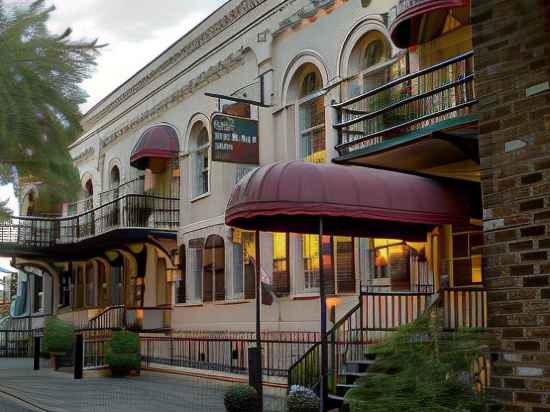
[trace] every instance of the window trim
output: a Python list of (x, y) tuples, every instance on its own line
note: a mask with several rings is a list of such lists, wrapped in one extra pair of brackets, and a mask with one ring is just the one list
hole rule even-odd
[[(197, 135), (191, 135), (191, 139), (197, 141), (203, 129), (205, 130), (208, 138), (208, 142), (189, 151), (189, 155), (188, 157), (190, 165), (189, 164), (190, 174), (190, 202), (192, 203), (210, 195), (211, 193), (211, 185), (212, 163), (210, 146), (211, 148), (211, 137), (208, 128), (204, 122), (200, 122), (202, 127)], [(201, 153), (206, 151), (207, 158), (208, 160), (208, 167), (202, 169), (201, 173), (207, 172), (207, 190), (208, 191), (196, 194), (195, 190), (197, 175), (197, 171), (195, 167), (196, 157)]]

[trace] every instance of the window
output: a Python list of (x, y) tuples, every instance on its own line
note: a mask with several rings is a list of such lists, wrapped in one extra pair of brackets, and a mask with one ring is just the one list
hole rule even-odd
[(479, 228), (467, 228), (463, 229), (453, 227), (452, 247), (453, 253), (453, 282), (454, 286), (466, 286), (474, 284), (478, 284), (482, 282), (481, 262), (481, 254), (478, 250), (483, 244), (483, 235)]
[(299, 151), (300, 159), (311, 162), (318, 163), (325, 162), (326, 158), (325, 137), (325, 118), (324, 95), (317, 95), (321, 88), (321, 82), (320, 75), (317, 71), (313, 71), (305, 75), (302, 81), (298, 112), (299, 114)]
[(196, 239), (190, 240), (188, 254), (189, 252), (189, 277), (187, 287), (188, 294), (187, 299), (187, 303), (200, 303), (202, 299), (202, 291), (203, 253), (203, 246), (204, 240), (200, 238)]
[(429, 270), (426, 257), (426, 243), (422, 242), (407, 242), (397, 239), (371, 239), (371, 263), (372, 267), (371, 272), (375, 281), (383, 279), (387, 279), (387, 283), (377, 284), (381, 286), (390, 286), (394, 289), (411, 290), (429, 290), (433, 285), (433, 278)]
[(95, 269), (93, 263), (88, 263), (86, 266), (86, 307), (95, 307), (95, 293), (94, 289), (95, 281)]
[(109, 290), (109, 285), (106, 272), (105, 265), (101, 262), (98, 261), (98, 307), (107, 307), (110, 301)]
[(375, 39), (368, 44), (365, 50), (365, 53), (363, 61), (363, 68), (366, 69), (370, 67), (374, 66), (380, 63), (385, 60), (386, 55), (385, 50), (385, 45), (381, 39)]
[(44, 305), (44, 292), (43, 277), (40, 275), (34, 274), (32, 275), (33, 281), (33, 288), (34, 286), (33, 295), (33, 312), (35, 313), (39, 312), (43, 312), (45, 308)]
[(182, 244), (179, 249), (178, 258), (177, 256), (178, 264), (178, 268), (180, 272), (179, 274), (179, 278), (176, 282), (176, 303), (185, 303), (186, 301), (186, 249), (184, 244)]
[(204, 249), (203, 256), (203, 302), (220, 301), (225, 300), (225, 247), (223, 238), (217, 235), (212, 235), (207, 238)]
[(289, 233), (273, 233), (273, 290), (276, 296), (280, 297), (283, 296), (287, 296), (290, 292), (290, 282), (289, 259)]
[(255, 266), (256, 252), (255, 233), (234, 229), (233, 234), (233, 298), (255, 299)]
[(120, 172), (118, 166), (114, 165), (111, 170), (110, 175), (110, 188), (117, 188), (120, 184)]
[(200, 123), (199, 125), (194, 127), (193, 130), (198, 129), (195, 136), (191, 136), (194, 139), (193, 148), (191, 159), (193, 171), (192, 197), (197, 197), (208, 192), (209, 190), (209, 138), (207, 129)]
[(319, 236), (307, 234), (302, 236), (302, 252), (304, 272), (304, 277), (305, 285), (304, 287), (305, 291), (319, 291)]

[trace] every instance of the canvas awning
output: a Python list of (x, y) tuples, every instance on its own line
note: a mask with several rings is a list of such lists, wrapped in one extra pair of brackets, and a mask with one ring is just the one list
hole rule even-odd
[(149, 128), (141, 135), (131, 154), (130, 163), (133, 167), (143, 170), (148, 168), (158, 172), (158, 169), (162, 169), (166, 162), (177, 157), (179, 150), (179, 144), (176, 132), (173, 128), (167, 125), (157, 125)]
[(323, 217), (323, 230), (325, 234), (370, 237), (402, 238), (408, 240), (425, 240), (426, 235), (434, 226), (442, 224), (466, 224), (479, 206), (480, 193), (479, 184), (473, 183), (424, 177), (408, 174), (364, 167), (309, 163), (301, 161), (287, 161), (260, 167), (240, 180), (234, 189), (227, 207), (225, 221), (227, 225), (244, 229), (276, 232), (317, 233), (319, 229), (319, 218)]
[(451, 14), (453, 19), (462, 24), (467, 24), (469, 17), (469, 12), (470, 0), (414, 0), (399, 6), (399, 13), (390, 26), (390, 36), (395, 45), (400, 48), (406, 48), (416, 44), (424, 43), (440, 36), (443, 32), (447, 23), (449, 14)]

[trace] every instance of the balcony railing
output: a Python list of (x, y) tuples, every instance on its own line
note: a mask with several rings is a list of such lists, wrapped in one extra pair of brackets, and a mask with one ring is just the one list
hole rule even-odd
[(13, 247), (24, 248), (47, 248), (62, 244), (71, 244), (115, 229), (130, 228), (142, 228), (174, 230), (179, 226), (179, 199), (143, 194), (128, 194), (93, 209), (84, 212), (74, 216), (58, 218), (14, 217), (6, 222), (0, 223), (0, 249)]
[(339, 112), (339, 121), (333, 126), (338, 130), (339, 140), (336, 148), (340, 155), (345, 155), (355, 151), (379, 144), (398, 135), (427, 127), (447, 119), (459, 118), (472, 113), (473, 107), (478, 101), (475, 94), (474, 81), (474, 56), (472, 51), (422, 70), (402, 77), (333, 106)]

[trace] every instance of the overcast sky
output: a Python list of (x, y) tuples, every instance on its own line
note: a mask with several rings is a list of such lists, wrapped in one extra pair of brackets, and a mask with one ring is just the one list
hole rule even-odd
[[(225, 2), (227, 0), (48, 0), (57, 7), (50, 21), (50, 31), (61, 33), (68, 27), (73, 28), (73, 38), (98, 39), (100, 43), (109, 44), (102, 50), (94, 75), (82, 84), (89, 96), (87, 102), (81, 108), (83, 113), (117, 87)], [(0, 187), (0, 200), (10, 199), (10, 205), (17, 214), (18, 206), (11, 187)], [(23, 3), (27, 0), (10, 0), (5, 3)], [(7, 267), (7, 260), (0, 258), (0, 266)]]

